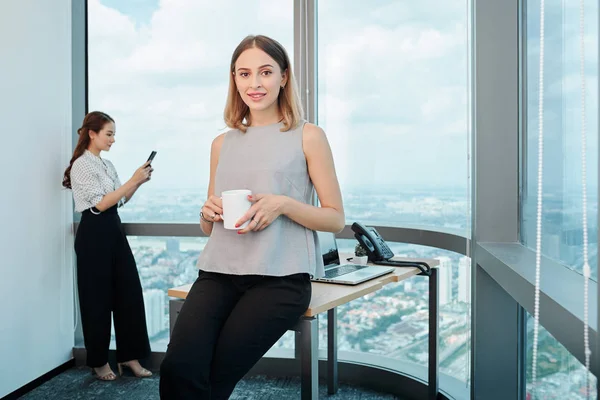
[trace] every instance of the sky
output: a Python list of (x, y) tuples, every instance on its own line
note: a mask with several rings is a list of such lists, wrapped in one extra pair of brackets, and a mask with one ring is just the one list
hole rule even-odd
[[(318, 124), (325, 130), (331, 145), (341, 186), (362, 185), (398, 187), (409, 186), (443, 186), (467, 189), (468, 115), (467, 0), (446, 0), (350, 2), (329, 0), (319, 2), (318, 45)], [(127, 179), (153, 149), (159, 151), (154, 161), (153, 185), (184, 187), (205, 187), (208, 179), (210, 142), (226, 128), (222, 118), (228, 83), (228, 67), (233, 50), (246, 34), (266, 34), (280, 41), (293, 57), (293, 2), (277, 0), (230, 1), (194, 0), (139, 0), (124, 2), (113, 0), (89, 0), (89, 110), (102, 110), (114, 117), (117, 123), (117, 143), (106, 157), (114, 162), (123, 180)]]
[[(377, 0), (367, 1), (323, 0), (318, 2), (317, 80), (318, 124), (325, 130), (332, 149), (342, 191), (367, 186), (381, 195), (389, 191), (425, 189), (435, 196), (449, 191), (468, 202), (470, 145), (469, 106), (469, 0)], [(211, 140), (226, 129), (223, 119), (231, 53), (247, 34), (265, 34), (281, 42), (293, 58), (293, 2), (280, 0), (89, 0), (89, 109), (106, 111), (116, 119), (117, 143), (105, 157), (113, 161), (123, 182), (145, 161), (152, 150), (157, 151), (151, 188), (205, 189), (208, 183)], [(546, 0), (544, 194), (561, 200), (560, 210), (575, 216), (582, 207), (581, 95), (579, 18), (578, 1)], [(537, 184), (539, 33), (539, 1), (529, 1), (527, 12), (526, 85), (527, 101), (523, 201), (525, 219), (535, 211)], [(592, 226), (597, 226), (598, 132), (598, 26), (598, 3), (592, 0), (585, 0), (586, 22), (584, 39), (586, 96), (588, 215)], [(565, 221), (566, 227), (579, 222)]]
[[(469, 85), (468, 0), (422, 0), (418, 1), (376, 0), (369, 2), (330, 0), (318, 2), (318, 122), (330, 140), (341, 188), (357, 185), (401, 188), (414, 186), (455, 188), (467, 197), (469, 146)], [(117, 120), (117, 144), (109, 155), (125, 180), (147, 157), (151, 150), (158, 150), (153, 184), (184, 188), (207, 186), (210, 142), (226, 128), (222, 117), (228, 85), (228, 67), (232, 51), (246, 34), (266, 34), (280, 41), (293, 59), (293, 2), (277, 0), (228, 1), (194, 0), (89, 0), (89, 108), (106, 111)], [(546, 55), (545, 110), (548, 159), (559, 161), (546, 164), (546, 183), (571, 192), (580, 190), (581, 174), (580, 103), (578, 2), (546, 1)], [(539, 4), (528, 1), (527, 71), (528, 78), (528, 182), (536, 182), (537, 138), (537, 78), (539, 47)], [(597, 180), (597, 90), (597, 51), (598, 21), (587, 17), (585, 41), (586, 61), (588, 152), (588, 182), (593, 185)], [(587, 15), (596, 15), (599, 7), (591, 0), (585, 2)]]
[[(565, 207), (581, 207), (582, 178), (582, 139), (581, 72), (580, 68), (582, 41), (580, 30), (579, 1), (565, 2), (561, 0), (548, 0), (546, 4), (545, 28), (544, 87), (544, 162), (543, 166), (544, 192), (564, 198)], [(598, 2), (590, 0), (585, 0), (585, 30), (583, 40), (586, 94), (585, 98), (586, 160), (588, 195), (597, 199), (598, 165), (598, 18)], [(539, 109), (540, 29), (540, 1), (529, 1), (527, 8), (527, 54), (526, 58), (527, 80), (527, 187), (532, 195), (531, 204), (535, 204), (538, 172)]]

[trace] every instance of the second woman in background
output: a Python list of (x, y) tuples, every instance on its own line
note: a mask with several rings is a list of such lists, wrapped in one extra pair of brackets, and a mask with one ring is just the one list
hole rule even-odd
[(138, 360), (150, 354), (150, 346), (147, 331), (142, 291), (136, 264), (116, 209), (128, 202), (140, 186), (149, 181), (153, 170), (148, 162), (141, 166), (125, 184), (121, 185), (116, 169), (110, 161), (101, 157), (101, 151), (109, 151), (115, 141), (116, 128), (114, 120), (104, 112), (95, 111), (87, 114), (79, 131), (79, 139), (69, 165), (64, 174), (62, 186), (72, 189), (76, 212), (81, 212), (82, 216), (75, 238), (75, 250), (77, 258), (77, 282), (84, 340), (87, 356), (87, 363), (100, 380), (110, 381), (115, 380), (116, 376), (107, 362), (111, 335), (111, 313), (114, 319), (118, 368), (122, 374), (122, 367), (128, 367), (139, 378), (153, 375), (139, 364)]

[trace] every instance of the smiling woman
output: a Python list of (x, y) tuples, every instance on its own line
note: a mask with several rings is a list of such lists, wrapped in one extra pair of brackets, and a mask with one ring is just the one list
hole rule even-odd
[[(293, 327), (309, 306), (312, 290), (310, 276), (323, 276), (323, 264), (316, 231), (339, 232), (344, 228), (344, 211), (330, 148), (324, 133), (320, 128), (303, 120), (296, 92), (292, 67), (286, 51), (280, 43), (266, 36), (248, 36), (237, 46), (231, 58), (229, 95), (225, 111), (226, 122), (232, 129), (216, 138), (211, 147), (211, 171), (207, 199), (200, 214), (202, 231), (210, 237), (198, 261), (199, 277), (192, 286), (175, 323), (168, 349), (161, 367), (160, 398), (229, 398), (237, 383), (284, 333)], [(231, 212), (223, 198), (225, 192), (249, 188), (247, 198), (252, 204), (239, 221), (231, 221)], [(315, 190), (320, 200), (319, 207), (312, 204)], [(227, 218), (227, 227), (223, 223), (223, 217)]]
[[(310, 90), (318, 99), (318, 125), (325, 130), (334, 155), (336, 170), (344, 191), (344, 210), (350, 220), (383, 226), (426, 225), (434, 229), (456, 229), (466, 233), (469, 220), (467, 178), (468, 121), (467, 117), (468, 71), (467, 21), (470, 2), (465, 0), (436, 1), (383, 0), (373, 3), (331, 0), (316, 2), (318, 17), (308, 19), (318, 33), (318, 45), (311, 49), (319, 62), (289, 60), (297, 76), (314, 76), (319, 90)], [(260, 33), (277, 39), (291, 57), (304, 54), (306, 39), (298, 29), (294, 38), (294, 2), (277, 0), (239, 0), (224, 2), (205, 0), (165, 1), (158, 3), (151, 18), (140, 17), (119, 2), (89, 0), (89, 49), (90, 105), (97, 108), (110, 103), (119, 122), (119, 145), (111, 150), (115, 162), (125, 169), (134, 167), (131, 160), (144, 159), (152, 148), (160, 150), (160, 175), (153, 176), (153, 186), (138, 195), (121, 216), (125, 222), (198, 223), (198, 210), (208, 191), (202, 183), (210, 181), (210, 156), (213, 139), (226, 128), (222, 119), (227, 95), (238, 101), (241, 128), (240, 140), (252, 140), (253, 133), (288, 139), (296, 134), (281, 124), (257, 126), (259, 114), (246, 121), (244, 111), (272, 105), (273, 96), (287, 97), (290, 79), (274, 54), (267, 61), (261, 60), (255, 48), (238, 59), (239, 75), (230, 51), (249, 33)], [(136, 255), (146, 294), (193, 281), (198, 272), (193, 262), (174, 261), (167, 266), (157, 254), (178, 254), (177, 245), (157, 246), (152, 238), (140, 236)], [(415, 334), (407, 338), (395, 335), (403, 326), (392, 325), (380, 331), (363, 328), (351, 335), (340, 334), (340, 345), (367, 356), (386, 346), (386, 357), (400, 369), (400, 363), (426, 360), (427, 352), (415, 344)], [(441, 330), (442, 338), (457, 348), (441, 361), (443, 371), (466, 382), (469, 375), (469, 333), (467, 303), (461, 300), (458, 312), (451, 299), (444, 311), (452, 324)], [(450, 299), (467, 298), (471, 275), (463, 275), (466, 263), (459, 254), (450, 254), (454, 272), (444, 284)], [(264, 146), (258, 145), (240, 150), (236, 174), (256, 171), (266, 160)], [(147, 317), (161, 333), (152, 338), (157, 351), (168, 335), (166, 296), (161, 307), (148, 307)], [(395, 290), (392, 297), (408, 304), (427, 293), (418, 283), (410, 290)], [(364, 326), (375, 326), (381, 315), (365, 306), (354, 305), (352, 312), (368, 314)], [(148, 235), (161, 235), (167, 228), (145, 223), (138, 232)], [(276, 175), (275, 183), (293, 192), (302, 186)], [(273, 223), (261, 231), (235, 235), (236, 239), (245, 240), (273, 229)], [(311, 124), (304, 124), (318, 141), (324, 144), (325, 134)], [(214, 211), (203, 215), (217, 226), (222, 223)], [(429, 248), (418, 256), (439, 257), (438, 249)], [(226, 141), (214, 143), (222, 152), (218, 163), (224, 162)], [(371, 344), (366, 348), (352, 341), (358, 335)], [(409, 322), (421, 317), (413, 311), (405, 313)], [(351, 324), (351, 314), (340, 318), (341, 324)], [(285, 81), (283, 91), (272, 83)], [(377, 294), (373, 302), (387, 300)]]
[(249, 36), (242, 41), (232, 56), (230, 81), (227, 105), (225, 111), (225, 120), (228, 126), (237, 128), (245, 132), (248, 126), (265, 125), (264, 121), (254, 120), (260, 115), (254, 115), (249, 111), (281, 112), (285, 131), (297, 125), (301, 117), (300, 103), (294, 81), (288, 55), (280, 44), (264, 36), (258, 36)]
[[(110, 157), (121, 173), (133, 172), (152, 150), (158, 150), (160, 155), (153, 163), (158, 173), (153, 173), (151, 185), (147, 185), (118, 213), (124, 223), (198, 223), (198, 211), (206, 195), (210, 169), (209, 159), (212, 139), (224, 130), (223, 109), (228, 94), (226, 86), (229, 78), (231, 52), (243, 37), (260, 27), (260, 33), (275, 37), (288, 51), (293, 65), (293, 2), (277, 0), (233, 0), (225, 2), (198, 0), (159, 1), (155, 0), (88, 0), (88, 66), (89, 88), (87, 93), (90, 109), (103, 109), (110, 105), (110, 114), (118, 121), (116, 146), (111, 146)], [(169, 332), (168, 317), (168, 297), (156, 295), (179, 283), (189, 283), (198, 273), (196, 265), (185, 256), (185, 241), (181, 252), (165, 249), (165, 242), (174, 247), (181, 239), (164, 238), (164, 242), (157, 242), (153, 237), (138, 236), (134, 251), (146, 301), (146, 317), (153, 351), (164, 351)], [(76, 342), (81, 343), (82, 337), (79, 331)], [(228, 21), (227, 29), (223, 29), (222, 21)], [(110, 339), (113, 347), (116, 341), (114, 336)]]

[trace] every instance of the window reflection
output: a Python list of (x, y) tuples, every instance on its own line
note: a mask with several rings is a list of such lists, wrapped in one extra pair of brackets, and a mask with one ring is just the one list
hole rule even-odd
[[(559, 261), (581, 273), (583, 266), (582, 180), (580, 50), (579, 17), (579, 2), (566, 2), (552, 1), (545, 4), (545, 44), (544, 99), (544, 175), (542, 223), (542, 251), (546, 256)], [(534, 249), (536, 242), (539, 123), (538, 125), (539, 35), (540, 13), (538, 1), (527, 1), (526, 69), (527, 79), (527, 125), (525, 148), (526, 161), (524, 165), (521, 225), (522, 243)], [(598, 65), (598, 20), (593, 16), (598, 14), (598, 2), (585, 0), (585, 49), (586, 110), (587, 174), (589, 261), (593, 278), (597, 280), (598, 201), (597, 197), (598, 163), (598, 93), (597, 89)]]

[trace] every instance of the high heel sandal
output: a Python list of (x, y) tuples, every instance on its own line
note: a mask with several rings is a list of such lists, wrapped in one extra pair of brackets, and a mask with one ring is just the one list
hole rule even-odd
[(112, 370), (109, 372), (103, 375), (98, 374), (98, 372), (93, 368), (91, 369), (91, 374), (97, 379), (103, 381), (112, 381), (116, 380), (117, 376), (116, 375)]
[(119, 376), (123, 376), (123, 367), (125, 367), (129, 368), (134, 375), (135, 376), (139, 378), (143, 378), (152, 376), (152, 372), (140, 366), (142, 370), (138, 373), (135, 372), (128, 363), (129, 362), (124, 362), (122, 363), (118, 363), (118, 368)]

